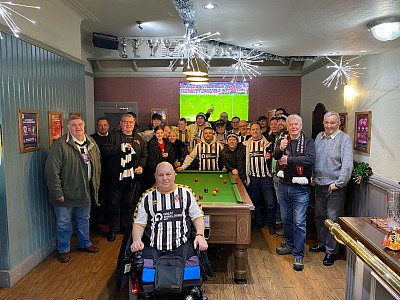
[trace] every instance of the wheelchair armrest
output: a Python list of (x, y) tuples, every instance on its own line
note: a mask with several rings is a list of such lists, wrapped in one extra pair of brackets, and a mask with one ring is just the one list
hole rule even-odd
[(133, 270), (137, 271), (141, 271), (143, 270), (144, 260), (142, 256), (142, 251), (139, 251), (132, 253), (132, 266)]

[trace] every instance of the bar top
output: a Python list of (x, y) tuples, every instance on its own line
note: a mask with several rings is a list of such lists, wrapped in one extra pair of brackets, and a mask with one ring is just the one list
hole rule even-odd
[(369, 250), (381, 260), (390, 268), (399, 275), (400, 273), (400, 251), (394, 251), (389, 249), (382, 245), (382, 242), (386, 234), (383, 230), (380, 229), (370, 221), (370, 218), (341, 217), (340, 217), (338, 222), (342, 229), (348, 233), (352, 238), (359, 241)]

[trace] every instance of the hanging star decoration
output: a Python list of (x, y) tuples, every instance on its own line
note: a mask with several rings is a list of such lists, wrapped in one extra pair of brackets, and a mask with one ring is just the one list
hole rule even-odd
[(207, 52), (203, 45), (204, 42), (209, 40), (212, 37), (221, 34), (218, 32), (212, 33), (210, 32), (193, 37), (191, 36), (193, 35), (191, 30), (187, 28), (185, 33), (184, 40), (180, 41), (173, 50), (170, 54), (171, 57), (178, 57), (170, 61), (168, 69), (173, 69), (178, 61), (180, 61), (180, 65), (184, 65), (184, 61), (186, 58), (189, 64), (192, 58), (197, 57), (203, 61), (204, 61), (208, 68), (209, 66), (207, 59), (211, 61), (211, 56)]
[[(16, 23), (13, 19), (13, 14), (17, 15), (25, 19), (35, 25), (35, 21), (27, 17), (13, 9), (12, 7), (23, 7), (27, 8), (40, 9), (40, 7), (38, 6), (25, 5), (21, 4), (13, 3), (9, 1), (4, 1), (6, 2), (0, 2), (0, 15), (13, 33), (15, 37), (19, 37), (20, 29)], [(0, 31), (0, 39), (4, 39), (3, 38)]]
[(344, 85), (350, 82), (351, 76), (358, 78), (364, 74), (357, 70), (365, 70), (365, 67), (359, 67), (359, 64), (350, 64), (355, 60), (361, 57), (362, 55), (346, 60), (341, 55), (340, 59), (332, 59), (325, 55), (325, 57), (334, 65), (328, 65), (327, 67), (328, 69), (333, 68), (334, 72), (323, 81), (323, 84), (329, 88), (336, 77), (335, 87), (335, 91), (337, 89), (339, 84)]
[(236, 61), (236, 63), (232, 64), (225, 72), (224, 78), (228, 76), (232, 75), (231, 83), (235, 82), (240, 77), (244, 83), (247, 77), (251, 79), (256, 76), (262, 74), (257, 71), (258, 66), (252, 63), (260, 63), (264, 61), (261, 59), (264, 53), (253, 49), (247, 54), (245, 55), (243, 49), (239, 48), (239, 50), (237, 58), (233, 57)]

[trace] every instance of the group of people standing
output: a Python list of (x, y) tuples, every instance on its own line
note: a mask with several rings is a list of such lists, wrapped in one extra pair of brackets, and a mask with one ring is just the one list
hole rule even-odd
[[(346, 184), (350, 178), (353, 162), (351, 138), (339, 129), (340, 121), (338, 113), (330, 112), (324, 116), (324, 132), (320, 133), (315, 142), (302, 132), (302, 118), (296, 114), (289, 115), (282, 109), (278, 109), (267, 125), (266, 117), (248, 125), (247, 121), (235, 117), (229, 122), (227, 112), (221, 113), (219, 121), (207, 122), (211, 112), (197, 114), (195, 123), (188, 125), (184, 118), (180, 119), (177, 127), (161, 126), (161, 116), (152, 115), (151, 129), (140, 132), (135, 131), (136, 118), (134, 114), (122, 114), (119, 129), (109, 132), (109, 124), (105, 118), (100, 118), (97, 123), (97, 132), (91, 136), (85, 134), (83, 119), (79, 116), (71, 116), (68, 121), (68, 133), (54, 142), (50, 150), (45, 169), (50, 199), (57, 217), (57, 232), (59, 260), (67, 263), (70, 259), (70, 239), (72, 232), (72, 222), (75, 218), (78, 250), (96, 254), (99, 249), (92, 244), (89, 237), (89, 218), (99, 219), (99, 200), (106, 208), (106, 220), (109, 226), (107, 241), (115, 242), (117, 232), (124, 232), (131, 228), (132, 218), (139, 196), (156, 182), (155, 175), (159, 163), (168, 162), (177, 170), (194, 169), (205, 171), (226, 170), (239, 176), (246, 186), (255, 207), (253, 218), (253, 227), (260, 228), (267, 226), (270, 234), (275, 234), (275, 224), (277, 220), (282, 221), (285, 240), (275, 251), (281, 255), (292, 254), (294, 258), (294, 270), (304, 270), (303, 262), (306, 233), (306, 213), (309, 201), (310, 185), (316, 184), (316, 216), (319, 244), (311, 247), (310, 252), (326, 251), (323, 265), (333, 265), (337, 249), (336, 243), (323, 224), (326, 217), (336, 221), (343, 205)], [(263, 209), (263, 202), (266, 206), (266, 217)]]

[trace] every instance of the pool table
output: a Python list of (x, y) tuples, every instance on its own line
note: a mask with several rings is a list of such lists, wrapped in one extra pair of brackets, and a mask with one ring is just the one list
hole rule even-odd
[[(177, 173), (175, 183), (186, 185), (193, 189), (202, 206), (205, 216), (206, 227), (210, 228), (206, 233), (206, 238), (208, 232), (208, 242), (219, 244), (234, 244), (234, 249), (235, 266), (234, 273), (234, 282), (240, 284), (247, 283), (247, 246), (251, 241), (251, 216), (250, 212), (254, 207), (248, 195), (242, 182), (238, 176), (227, 172), (199, 171), (182, 171)], [(218, 191), (215, 196), (213, 192), (217, 187)]]

